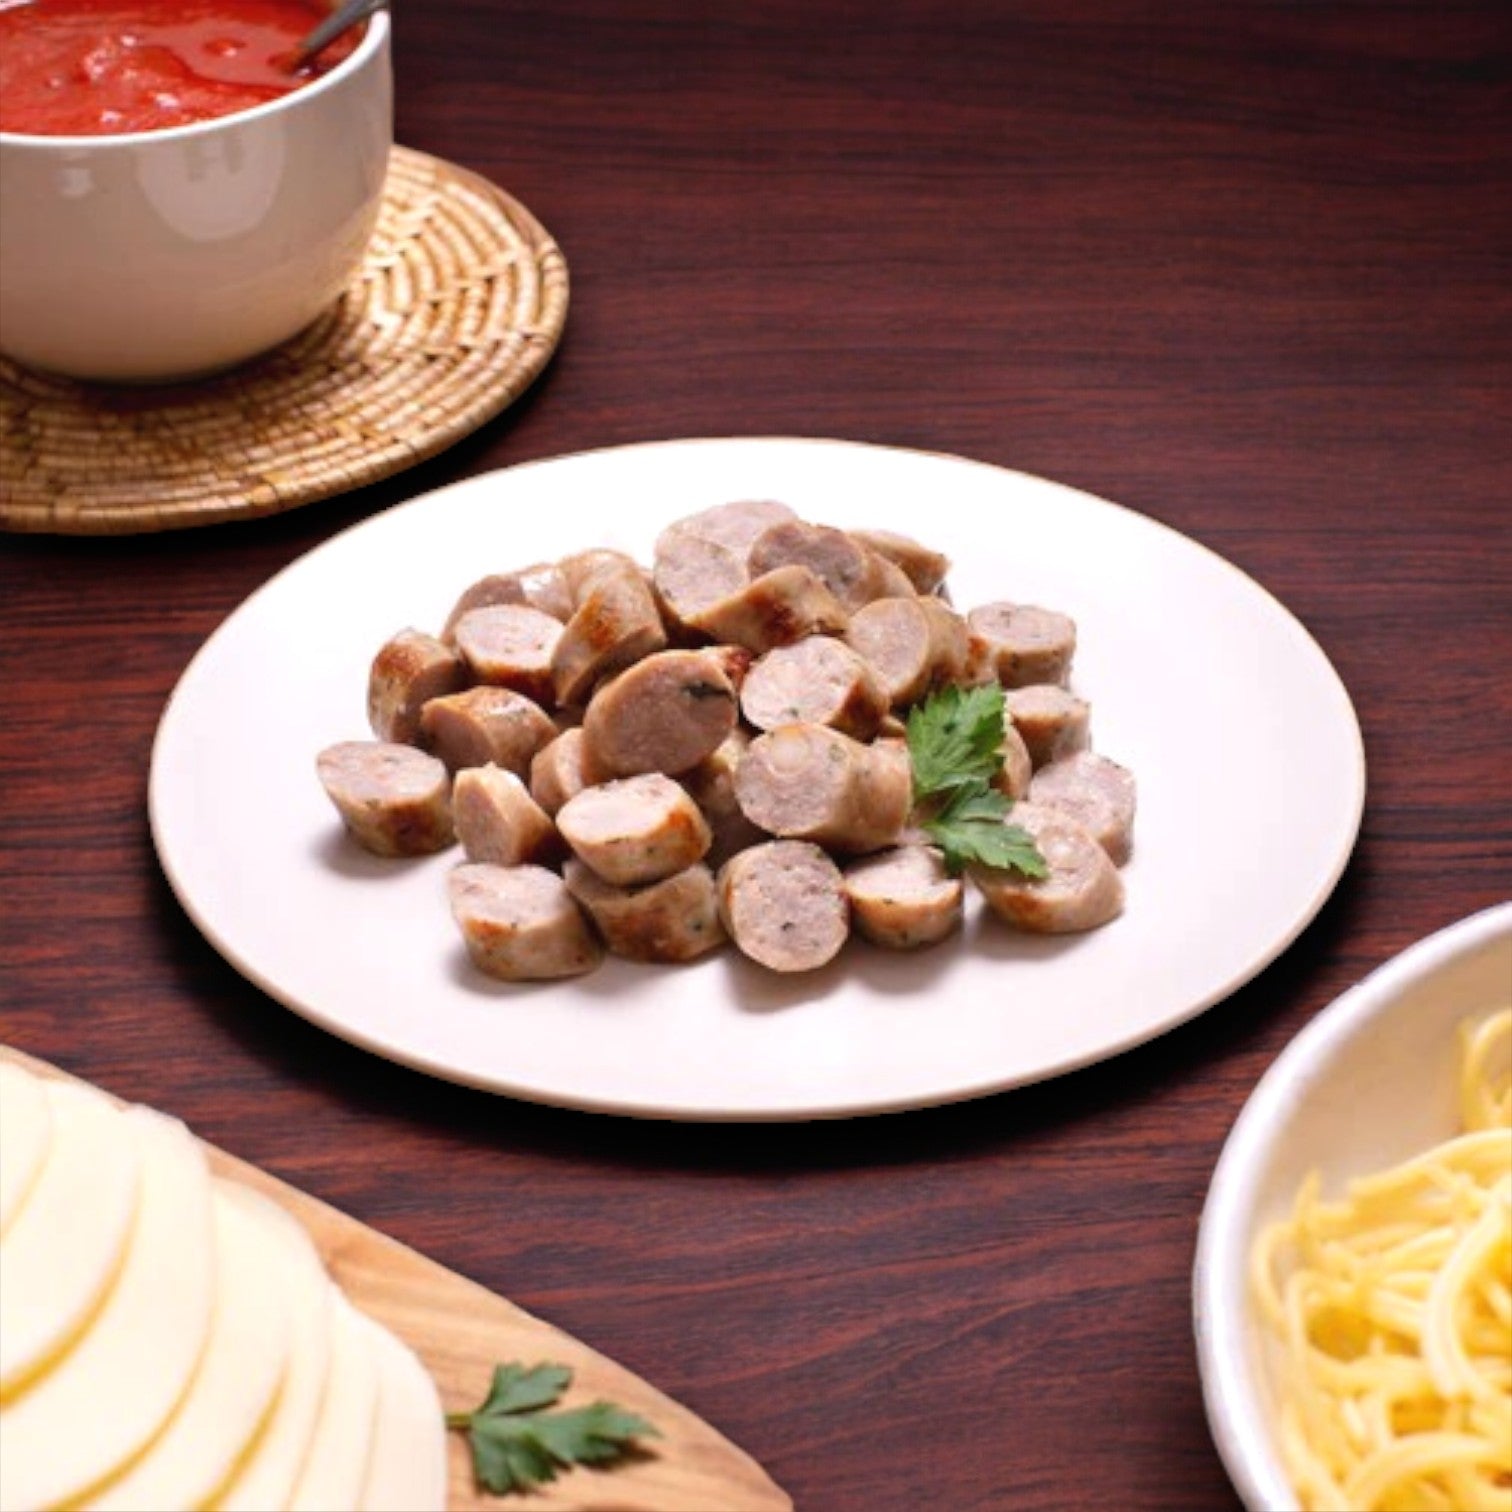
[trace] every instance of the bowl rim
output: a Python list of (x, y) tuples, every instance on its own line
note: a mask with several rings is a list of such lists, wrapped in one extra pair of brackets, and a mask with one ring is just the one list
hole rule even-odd
[(1412, 986), (1463, 956), (1475, 954), (1500, 937), (1512, 937), (1512, 900), (1487, 907), (1418, 940), (1381, 964), (1323, 1008), (1281, 1051), (1251, 1092), (1230, 1131), (1213, 1173), (1199, 1223), (1193, 1275), (1193, 1319), (1204, 1408), (1211, 1435), (1230, 1478), (1250, 1512), (1286, 1512), (1297, 1507), (1297, 1497), (1276, 1447), (1271, 1417), (1247, 1361), (1248, 1242), (1240, 1242), (1255, 1202), (1260, 1174), (1279, 1118), (1347, 1040)]
[(120, 133), (54, 134), (0, 130), (0, 148), (45, 152), (94, 152), (141, 149), (181, 142), (261, 121), (286, 110), (297, 108), (334, 88), (363, 69), (387, 48), (390, 31), (389, 10), (381, 8), (369, 17), (362, 36), (353, 52), (320, 77), (275, 99), (226, 114), (173, 127)]

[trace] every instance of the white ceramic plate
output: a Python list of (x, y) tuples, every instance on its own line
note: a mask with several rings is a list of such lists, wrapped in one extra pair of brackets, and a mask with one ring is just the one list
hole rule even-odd
[(1447, 927), (1387, 962), (1321, 1012), (1291, 1042), (1258, 1083), (1232, 1129), (1213, 1177), (1201, 1220), (1193, 1281), (1194, 1320), (1206, 1411), (1215, 1442), (1235, 1486), (1250, 1512), (1283, 1512), (1298, 1505), (1279, 1449), (1277, 1391), (1278, 1350), (1257, 1317), (1251, 1292), (1250, 1255), (1262, 1230), (1291, 1211), (1302, 1180), (1317, 1170), (1326, 1197), (1340, 1196), (1350, 1179), (1390, 1167), (1458, 1132), (1459, 1025), (1505, 1006), (1512, 991), (1512, 903), (1505, 903)]
[[(209, 939), (243, 974), (308, 1019), (377, 1053), (447, 1078), (545, 1103), (670, 1119), (790, 1119), (855, 1115), (941, 1104), (1032, 1082), (1110, 1056), (1191, 1018), (1247, 981), (1290, 943), (1332, 891), (1357, 836), (1365, 786), (1360, 733), (1347, 693), (1320, 648), (1281, 605), (1231, 564), (1152, 520), (1054, 483), (960, 459), (829, 441), (742, 438), (647, 444), (526, 465), (469, 480), (370, 519), (295, 562), (232, 614), (192, 661), (163, 716), (153, 756), (149, 806), (160, 860), (181, 902)], [(1080, 626), (1073, 686), (1093, 703), (1093, 744), (1137, 773), (1141, 800), (1125, 915), (1109, 927), (1078, 938), (1026, 938), (973, 911), (961, 937), (913, 957), (853, 943), (824, 971), (795, 979), (771, 975), (729, 951), (687, 968), (611, 963), (569, 984), (506, 986), (471, 970), (449, 916), (443, 880), (457, 853), (411, 862), (377, 861), (347, 841), (313, 771), (316, 752), (336, 740), (366, 737), (365, 686), (373, 652), (400, 627), (438, 628), (458, 593), (483, 574), (601, 544), (648, 558), (658, 529), (680, 515), (736, 497), (779, 497), (817, 521), (903, 529), (951, 554), (957, 605), (1009, 598), (1068, 611)]]

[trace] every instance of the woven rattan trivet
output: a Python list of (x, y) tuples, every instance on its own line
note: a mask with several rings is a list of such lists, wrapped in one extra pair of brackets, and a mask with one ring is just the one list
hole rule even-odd
[(363, 267), (336, 306), (303, 333), (249, 366), (197, 383), (159, 389), (88, 385), (38, 375), (0, 358), (0, 526), (14, 531), (125, 535), (277, 513), (384, 478), (438, 453), (505, 409), (542, 370), (559, 341), (568, 302), (568, 274), (561, 250), (524, 207), (486, 180), (425, 154), (394, 148), (383, 206)]

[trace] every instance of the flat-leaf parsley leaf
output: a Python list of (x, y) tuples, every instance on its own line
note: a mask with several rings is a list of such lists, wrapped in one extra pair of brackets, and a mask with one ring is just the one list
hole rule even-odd
[(476, 1479), (483, 1488), (498, 1494), (527, 1490), (555, 1479), (562, 1469), (578, 1464), (603, 1464), (621, 1457), (641, 1438), (659, 1436), (658, 1430), (645, 1420), (611, 1403), (597, 1402), (575, 1409), (552, 1410), (571, 1382), (571, 1369), (551, 1363), (528, 1367), (513, 1361), (496, 1367), (489, 1393), (474, 1411), (447, 1414), (447, 1427), (468, 1433)]
[(1002, 689), (996, 685), (966, 688), (949, 684), (909, 711), (906, 737), (913, 769), (915, 797), (922, 800), (974, 782), (988, 783), (1003, 766), (1004, 704)]
[(1006, 823), (1012, 802), (989, 784), (1002, 768), (1006, 728), (1005, 703), (1001, 687), (992, 685), (970, 689), (948, 684), (909, 712), (907, 735), (916, 802), (922, 813), (922, 827), (941, 849), (947, 872), (955, 877), (969, 864), (1016, 870), (1033, 878), (1046, 876), (1049, 870), (1031, 835), (1021, 827)]
[(981, 784), (957, 788), (942, 808), (922, 826), (941, 848), (947, 872), (954, 877), (970, 863), (1001, 869), (1014, 869), (1032, 878), (1047, 876), (1048, 868), (1031, 835), (1021, 827), (1005, 822), (1012, 805), (1002, 794)]

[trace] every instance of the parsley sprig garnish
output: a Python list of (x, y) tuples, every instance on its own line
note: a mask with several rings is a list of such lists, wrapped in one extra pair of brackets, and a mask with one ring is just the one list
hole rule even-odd
[(623, 1456), (639, 1439), (659, 1436), (658, 1430), (644, 1419), (610, 1403), (598, 1402), (576, 1409), (553, 1409), (571, 1382), (572, 1372), (566, 1367), (550, 1363), (528, 1367), (514, 1361), (496, 1366), (488, 1395), (474, 1411), (446, 1414), (447, 1427), (467, 1432), (477, 1481), (484, 1489), (499, 1494), (528, 1490), (555, 1479), (561, 1470), (576, 1465), (605, 1464)]
[(1005, 822), (1013, 803), (990, 783), (1002, 769), (1006, 719), (1003, 692), (998, 685), (968, 688), (948, 684), (909, 712), (906, 736), (912, 765), (915, 803), (926, 814), (922, 826), (940, 848), (948, 874), (955, 876), (972, 863), (1000, 869), (1013, 869), (1032, 877), (1046, 876), (1048, 868), (1032, 837), (1021, 827)]

